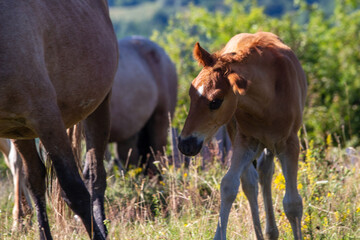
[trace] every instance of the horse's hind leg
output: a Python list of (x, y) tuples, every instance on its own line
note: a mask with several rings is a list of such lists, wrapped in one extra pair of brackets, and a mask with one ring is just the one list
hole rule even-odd
[(282, 168), (286, 183), (286, 188), (285, 195), (283, 201), (283, 205), (285, 213), (291, 225), (293, 231), (294, 239), (298, 240), (302, 239), (301, 226), (301, 221), (303, 208), (301, 196), (299, 195), (297, 187), (297, 173), (298, 169), (299, 145), (299, 140), (296, 133), (295, 133), (287, 140), (286, 147), (278, 156), (281, 162)]
[(31, 193), (34, 199), (37, 215), (39, 225), (40, 239), (52, 239), (49, 226), (48, 219), (46, 212), (45, 189), (45, 176), (46, 172), (45, 167), (38, 155), (36, 149), (34, 140), (14, 140), (15, 145), (22, 157), (24, 166), (25, 179), (26, 179)]
[(258, 193), (258, 175), (255, 168), (253, 164), (250, 164), (250, 165), (244, 172), (241, 176), (241, 180), (242, 188), (248, 200), (250, 205), (253, 222), (255, 232), (257, 239), (261, 240), (263, 238), (259, 216), (258, 203), (257, 199)]
[(139, 163), (139, 150), (137, 144), (139, 139), (138, 134), (135, 134), (135, 135), (124, 141), (118, 142), (116, 142), (116, 152), (117, 160), (120, 161), (118, 164), (122, 163), (124, 168), (127, 171), (131, 165), (133, 167), (138, 167)]
[(264, 205), (266, 214), (266, 231), (265, 238), (270, 240), (274, 240), (278, 239), (279, 234), (278, 229), (276, 225), (273, 207), (272, 200), (272, 195), (271, 188), (272, 178), (274, 171), (274, 155), (269, 150), (265, 149), (262, 154), (258, 161), (257, 169), (258, 169), (259, 176), (262, 193), (264, 201)]
[[(150, 147), (154, 152), (155, 156), (151, 153), (149, 161), (147, 165), (146, 173), (150, 173), (152, 175), (160, 175), (160, 172), (154, 163), (154, 157), (156, 157), (160, 154), (160, 155), (164, 155), (164, 148), (167, 144), (167, 140), (169, 124), (168, 111), (167, 113), (166, 107), (162, 106), (158, 106), (155, 110), (153, 114), (146, 125), (144, 131), (146, 131), (147, 143), (146, 149), (150, 154)], [(143, 155), (143, 159), (146, 160), (146, 156)], [(161, 181), (161, 175), (160, 178)]]
[(85, 134), (87, 151), (86, 156), (86, 161), (83, 173), (85, 181), (91, 195), (93, 206), (93, 214), (103, 236), (107, 236), (107, 229), (103, 223), (105, 219), (104, 206), (104, 195), (106, 187), (106, 174), (103, 161), (104, 159), (104, 155), (108, 141), (110, 129), (110, 123), (109, 96), (107, 96), (100, 106), (84, 121)]
[[(70, 143), (60, 112), (55, 103), (48, 100), (45, 104), (37, 103), (42, 108), (38, 108), (37, 111), (33, 111), (34, 115), (31, 119), (33, 119), (33, 128), (38, 134), (40, 139), (48, 153), (56, 172), (62, 190), (62, 196), (70, 208), (81, 218), (90, 237), (94, 239), (106, 239), (99, 230), (98, 226), (92, 222), (90, 195), (79, 174)], [(53, 96), (50, 96), (46, 99), (57, 99)]]

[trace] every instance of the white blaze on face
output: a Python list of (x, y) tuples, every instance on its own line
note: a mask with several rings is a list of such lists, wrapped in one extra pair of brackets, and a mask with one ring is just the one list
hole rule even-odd
[(201, 85), (201, 86), (197, 88), (197, 93), (200, 95), (198, 96), (202, 96), (204, 91), (204, 85)]

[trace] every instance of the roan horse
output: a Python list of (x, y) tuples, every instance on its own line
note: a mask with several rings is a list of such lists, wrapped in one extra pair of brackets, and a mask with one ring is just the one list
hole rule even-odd
[[(226, 124), (232, 142), (233, 152), (230, 168), (221, 183), (221, 198), (220, 215), (216, 233), (214, 239), (226, 239), (226, 230), (231, 206), (236, 197), (241, 180), (244, 192), (248, 199), (251, 209), (254, 226), (257, 239), (263, 239), (259, 217), (257, 199), (259, 178), (264, 200), (266, 215), (266, 239), (278, 239), (278, 231), (274, 217), (271, 193), (271, 183), (274, 167), (274, 155), (280, 159), (284, 176), (286, 181), (286, 191), (283, 203), (285, 213), (291, 224), (295, 239), (302, 239), (301, 229), (302, 207), (302, 200), (297, 189), (297, 178), (299, 147), (299, 140), (297, 134), (302, 122), (302, 116), (307, 88), (305, 75), (297, 58), (290, 48), (283, 43), (277, 36), (271, 33), (260, 32), (255, 34), (240, 34), (233, 37), (222, 50), (214, 54), (210, 54), (197, 43), (194, 49), (194, 56), (198, 61), (204, 67), (192, 83), (189, 93), (191, 100), (190, 110), (183, 129), (179, 139), (179, 150), (187, 155), (194, 155), (199, 152), (204, 142), (208, 141), (220, 126)], [(257, 166), (258, 174), (252, 162), (259, 156)]]
[[(38, 219), (41, 239), (52, 239), (46, 213), (45, 190), (45, 168), (38, 155), (33, 138), (39, 137), (51, 159), (62, 189), (62, 195), (69, 206), (82, 220), (90, 237), (94, 239), (106, 239), (107, 230), (103, 223), (104, 217), (104, 194), (106, 186), (106, 175), (103, 164), (103, 157), (109, 134), (110, 125), (109, 108), (110, 92), (117, 65), (117, 46), (116, 39), (109, 16), (107, 3), (103, 0), (83, 1), (84, 0), (54, 1), (49, 2), (40, 0), (20, 1), (5, 0), (0, 3), (0, 81), (0, 137), (12, 139), (23, 160), (24, 174), (34, 201)], [(86, 137), (87, 152), (84, 173), (85, 185), (79, 174), (65, 129), (84, 119)]]
[[(142, 159), (140, 165), (145, 163), (148, 153), (151, 157), (147, 164), (148, 170), (155, 174), (157, 171), (155, 167), (150, 149), (156, 154), (159, 152), (163, 155), (163, 148), (166, 146), (169, 126), (169, 112), (172, 118), (175, 109), (177, 97), (177, 76), (175, 66), (163, 49), (153, 42), (145, 38), (137, 36), (127, 37), (118, 41), (119, 53), (119, 60), (117, 73), (113, 85), (111, 101), (111, 121), (110, 142), (116, 142), (117, 148), (117, 158), (123, 161), (123, 165), (129, 165), (138, 166), (140, 156)], [(126, 162), (130, 148), (132, 151), (127, 164)]]

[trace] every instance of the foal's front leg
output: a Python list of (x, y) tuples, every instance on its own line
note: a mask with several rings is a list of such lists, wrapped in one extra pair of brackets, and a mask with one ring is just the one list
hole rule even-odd
[(233, 156), (232, 156), (230, 168), (226, 174), (223, 178), (221, 184), (221, 200), (220, 213), (219, 220), (214, 240), (226, 240), (226, 232), (230, 210), (233, 203), (237, 195), (240, 184), (240, 178), (243, 172), (252, 162), (262, 150), (261, 145), (256, 141), (252, 139), (248, 139), (244, 137), (236, 136), (235, 143), (233, 144), (234, 148)]
[(102, 234), (105, 238), (107, 235), (107, 230), (104, 224), (105, 217), (104, 206), (104, 197), (106, 186), (106, 173), (103, 161), (109, 137), (110, 128), (110, 124), (109, 95), (103, 102), (84, 122), (87, 150), (85, 167), (83, 171), (85, 182), (90, 193), (93, 206), (93, 214), (96, 222), (99, 227)]
[(258, 196), (258, 174), (253, 164), (249, 164), (251, 165), (245, 170), (241, 176), (241, 180), (242, 188), (248, 200), (251, 210), (254, 228), (257, 239), (260, 240), (264, 239), (261, 228), (261, 225), (259, 217), (258, 202), (257, 198)]

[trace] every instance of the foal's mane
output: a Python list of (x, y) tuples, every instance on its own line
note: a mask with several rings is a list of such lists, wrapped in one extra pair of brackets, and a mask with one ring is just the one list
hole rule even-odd
[[(275, 50), (281, 48), (288, 48), (282, 41), (282, 40), (275, 35), (271, 34), (271, 35), (259, 33), (255, 34), (250, 37), (246, 37), (237, 42), (233, 43), (219, 51), (218, 51), (211, 55), (214, 60), (213, 70), (217, 71), (221, 71), (226, 74), (229, 70), (229, 63), (235, 63), (233, 62), (243, 63), (247, 61), (250, 57), (255, 55), (262, 56), (263, 52), (271, 49)], [(229, 52), (225, 52), (226, 49), (233, 49), (236, 51)]]

